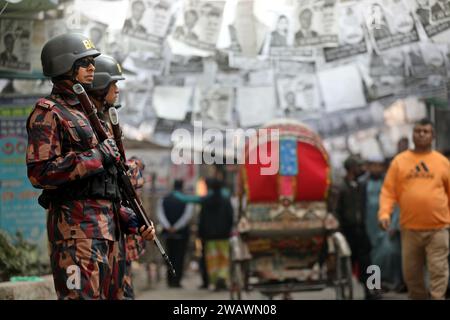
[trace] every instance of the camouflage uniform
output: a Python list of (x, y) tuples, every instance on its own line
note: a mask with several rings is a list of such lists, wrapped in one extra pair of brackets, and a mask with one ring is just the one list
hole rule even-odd
[[(87, 89), (91, 98), (97, 105), (101, 112), (97, 113), (100, 119), (104, 120), (105, 125), (107, 124), (112, 137), (113, 135), (112, 124), (108, 116), (113, 108), (111, 99), (107, 100), (107, 97), (113, 83), (121, 80), (125, 80), (122, 73), (122, 69), (120, 65), (113, 57), (102, 55), (95, 58), (95, 76), (91, 86)], [(138, 241), (141, 247), (143, 242), (142, 237), (135, 235), (130, 235), (127, 231), (127, 226), (124, 229), (125, 232), (120, 234), (119, 239), (118, 258), (113, 270), (117, 270), (117, 281), (118, 285), (115, 297), (119, 299), (134, 299), (131, 281), (131, 261), (126, 257), (130, 252), (127, 248), (130, 242)], [(139, 188), (143, 186), (143, 178), (138, 166), (137, 161), (133, 160), (127, 162), (129, 169), (128, 173), (132, 183), (135, 188)], [(125, 213), (124, 216), (130, 216), (129, 212), (131, 212), (130, 208), (120, 207), (121, 212)], [(115, 136), (116, 140), (121, 138)], [(135, 251), (134, 255), (139, 255)], [(134, 250), (137, 250), (137, 245)]]
[(128, 232), (136, 232), (138, 224), (135, 216), (128, 210), (118, 210), (120, 206), (117, 199), (90, 197), (70, 197), (71, 192), (77, 193), (85, 180), (97, 178), (112, 168), (103, 168), (101, 153), (94, 147), (99, 143), (76, 97), (70, 89), (60, 83), (54, 85), (51, 95), (47, 98), (40, 99), (31, 113), (27, 122), (28, 141), (27, 160), (28, 177), (34, 187), (54, 192), (48, 207), (47, 229), (50, 248), (51, 265), (54, 278), (55, 288), (59, 299), (118, 299), (120, 279), (118, 264), (119, 241), (122, 228), (129, 228)]
[[(123, 287), (124, 299), (131, 300), (135, 298), (132, 281), (132, 261), (137, 261), (141, 255), (143, 255), (145, 251), (145, 243), (144, 239), (140, 236), (136, 234), (130, 234), (125, 237), (125, 241), (121, 243), (120, 250), (121, 251), (120, 258), (124, 260), (125, 268), (123, 280)], [(127, 165), (129, 166), (129, 169), (131, 181), (137, 192), (139, 193), (144, 184), (144, 179), (141, 170), (139, 169), (137, 161), (133, 159), (127, 161)]]

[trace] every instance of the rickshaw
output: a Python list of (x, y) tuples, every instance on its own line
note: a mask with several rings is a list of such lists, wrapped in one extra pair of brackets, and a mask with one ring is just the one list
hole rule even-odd
[[(255, 135), (253, 143), (247, 142), (245, 148), (245, 162), (241, 165), (239, 179), (239, 210), (238, 217), (230, 243), (230, 299), (243, 299), (243, 292), (258, 291), (270, 299), (280, 295), (289, 298), (292, 292), (323, 290), (328, 287), (334, 287), (337, 299), (353, 299), (351, 252), (345, 237), (338, 231), (338, 221), (327, 209), (327, 195), (330, 184), (330, 167), (327, 153), (319, 136), (306, 125), (296, 121), (285, 119), (281, 119), (265, 124)], [(250, 161), (252, 156), (265, 148), (268, 155), (278, 154), (278, 171), (274, 174), (263, 174), (261, 169), (268, 166), (266, 163)]]

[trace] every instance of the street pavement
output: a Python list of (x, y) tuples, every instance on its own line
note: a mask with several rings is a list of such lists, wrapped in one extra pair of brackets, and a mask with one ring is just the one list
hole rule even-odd
[[(183, 288), (168, 288), (164, 279), (155, 284), (151, 289), (140, 292), (136, 295), (136, 300), (229, 300), (230, 296), (228, 291), (224, 291), (216, 292), (212, 290), (199, 289), (201, 282), (200, 276), (196, 271), (188, 270), (182, 282)], [(335, 300), (335, 289), (330, 287), (321, 291), (305, 292), (300, 292), (292, 293), (292, 298), (295, 300)], [(243, 300), (267, 300), (267, 297), (258, 292), (255, 291), (247, 293), (243, 293)], [(363, 299), (363, 288), (354, 278), (354, 299), (359, 300)], [(383, 294), (383, 299), (390, 300), (406, 299), (406, 294), (390, 293)], [(274, 299), (281, 299), (280, 295)]]

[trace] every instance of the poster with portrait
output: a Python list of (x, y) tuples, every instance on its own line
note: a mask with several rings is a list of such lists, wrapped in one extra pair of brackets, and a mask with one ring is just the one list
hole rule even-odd
[(369, 0), (364, 10), (364, 15), (366, 23), (373, 45), (378, 52), (401, 46), (419, 41), (419, 37), (416, 25), (410, 7), (402, 0)]
[(357, 56), (355, 55), (365, 54), (368, 52), (366, 40), (366, 32), (364, 28), (364, 21), (361, 4), (357, 1), (348, 1), (344, 2), (339, 2), (336, 7), (338, 23), (337, 21), (339, 40), (339, 45), (336, 47), (328, 47), (324, 48), (324, 57), (326, 62), (331, 62), (337, 60)]
[(279, 105), (283, 111), (285, 116), (291, 118), (299, 119), (319, 113), (321, 107), (320, 94), (317, 81), (315, 74), (307, 73), (306, 73), (291, 77), (281, 77), (277, 79), (277, 88)]
[(91, 39), (98, 51), (104, 51), (106, 47), (107, 40), (106, 38), (108, 25), (105, 24), (97, 21), (90, 20), (87, 24), (83, 32), (84, 35)]
[(183, 3), (183, 6), (178, 15), (174, 29), (171, 35), (173, 40), (177, 41), (194, 48), (206, 51), (211, 51), (215, 50), (221, 28), (223, 13), (225, 5), (225, 1), (188, 0)]
[(430, 17), (431, 23), (436, 24), (438, 24), (446, 21), (450, 21), (450, 1), (448, 0), (430, 0)]
[(409, 75), (418, 78), (424, 78), (428, 77), (432, 75), (440, 75), (444, 77), (447, 75), (446, 64), (446, 50), (445, 46), (440, 45), (429, 42), (427, 43), (423, 42), (408, 47), (407, 53), (409, 60)]
[(404, 95), (411, 94), (420, 96), (424, 98), (429, 97), (442, 97), (446, 99), (447, 89), (446, 47), (442, 45), (431, 43), (419, 43), (421, 44), (412, 45), (408, 47), (407, 55), (408, 59), (408, 71), (406, 79), (406, 91)]
[(194, 99), (193, 120), (196, 121), (202, 121), (203, 126), (210, 128), (225, 129), (232, 125), (232, 114), (234, 99), (233, 95), (234, 89), (229, 87), (209, 86), (208, 87), (200, 86), (195, 89)]
[(288, 58), (292, 60), (310, 61), (314, 61), (318, 51), (312, 46), (298, 47), (294, 46), (294, 36), (296, 24), (294, 21), (296, 18), (296, 7), (293, 5), (282, 5), (272, 1), (265, 1), (261, 0), (255, 2), (254, 10), (259, 24), (257, 24), (257, 37), (263, 35), (263, 42), (259, 53), (263, 56), (269, 56), (275, 58)]
[(450, 34), (450, 18), (447, 11), (447, 14), (445, 9), (449, 7), (450, 3), (449, 1), (427, 0), (416, 0), (411, 2), (412, 11), (413, 10), (418, 21), (420, 22), (427, 37), (435, 41), (444, 42), (448, 42)]
[(159, 1), (149, 0), (130, 0), (127, 15), (122, 28), (122, 33), (131, 37), (155, 43), (161, 45), (167, 35), (176, 2), (176, 0), (163, 0)]
[(32, 65), (31, 60), (33, 21), (31, 20), (9, 19), (0, 19), (0, 35), (1, 39), (0, 44), (0, 70), (16, 71), (21, 72), (30, 72)]
[(368, 78), (365, 79), (367, 94), (367, 98), (370, 100), (375, 100), (403, 92), (405, 88), (405, 71), (406, 73), (405, 54), (400, 50), (394, 50), (380, 54), (373, 51), (369, 57), (368, 68)]
[(294, 47), (307, 47), (311, 46), (330, 47), (335, 47), (339, 45), (337, 30), (337, 18), (336, 1), (331, 0), (327, 1), (299, 0), (296, 5), (293, 24), (294, 28)]

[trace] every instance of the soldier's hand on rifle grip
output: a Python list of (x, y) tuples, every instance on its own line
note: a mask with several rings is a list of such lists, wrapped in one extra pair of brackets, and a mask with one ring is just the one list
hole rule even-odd
[(111, 139), (107, 139), (100, 143), (96, 146), (97, 150), (99, 150), (102, 155), (103, 160), (103, 164), (107, 166), (108, 165), (114, 164), (120, 162), (120, 153), (118, 148), (114, 140), (114, 139), (109, 138)]
[(155, 237), (155, 231), (154, 227), (150, 227), (148, 228), (145, 226), (141, 226), (139, 230), (139, 231), (141, 235), (144, 239), (149, 241), (153, 241)]

